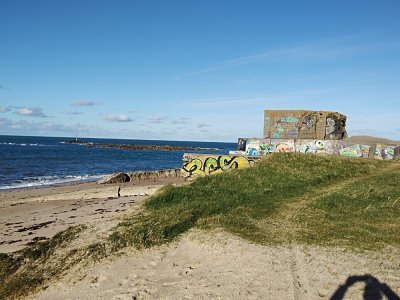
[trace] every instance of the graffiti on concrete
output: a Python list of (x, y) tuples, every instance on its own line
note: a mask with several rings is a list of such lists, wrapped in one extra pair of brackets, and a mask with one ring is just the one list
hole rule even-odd
[(311, 116), (308, 116), (304, 117), (304, 124), (306, 128), (307, 129), (309, 130), (310, 129), (314, 126), (314, 122), (315, 123), (313, 118)]
[(248, 139), (246, 138), (239, 138), (238, 141), (237, 150), (240, 151), (246, 151), (246, 144)]
[(264, 139), (265, 149), (264, 155), (271, 153), (283, 153), (294, 152), (294, 140), (292, 139), (283, 139), (285, 140), (278, 139), (274, 139), (268, 140)]
[(384, 157), (385, 159), (389, 159), (390, 160), (394, 158), (394, 147), (388, 147), (384, 149)]
[(326, 119), (325, 135), (325, 139), (334, 139), (337, 133), (338, 129), (338, 118), (334, 117), (336, 116), (329, 115)]
[(376, 159), (390, 160), (394, 159), (395, 155), (395, 148), (397, 147), (391, 146), (384, 146), (381, 144), (376, 144), (375, 149), (373, 149), (373, 157)]
[(222, 155), (220, 156), (200, 156), (191, 158), (190, 160), (183, 165), (182, 169), (184, 173), (185, 177), (199, 176), (203, 176), (213, 174), (221, 173), (230, 170), (238, 169), (242, 169), (247, 167), (254, 163), (254, 160), (245, 157), (237, 156)]
[(315, 139), (340, 140), (346, 137), (346, 133), (345, 129), (346, 123), (346, 116), (336, 112), (311, 111), (299, 110), (264, 110), (264, 138), (287, 139)]
[(272, 133), (272, 138), (277, 138), (275, 139), (284, 138), (297, 138), (299, 133), (298, 129), (299, 119), (295, 117), (291, 116), (283, 116), (277, 120), (273, 126)]
[(396, 157), (396, 147), (377, 144), (372, 147), (367, 145), (347, 143), (346, 140), (324, 140), (302, 139), (279, 139), (257, 138), (245, 139), (243, 138), (239, 140), (246, 141), (246, 147), (245, 151), (230, 151), (229, 154), (237, 156), (264, 156), (273, 153), (281, 153), (294, 152), (319, 154), (340, 155), (344, 157), (362, 157), (367, 158), (369, 157), (379, 159), (390, 160)]
[(322, 154), (333, 154), (337, 153), (337, 142), (332, 140), (299, 140), (295, 142), (296, 153), (297, 152), (303, 153)]
[(260, 143), (260, 139), (247, 139), (246, 144), (246, 155), (251, 156), (257, 156), (259, 155)]
[(362, 153), (361, 149), (359, 145), (355, 145), (353, 146), (345, 147), (340, 149), (339, 152), (340, 155), (346, 157), (362, 157)]

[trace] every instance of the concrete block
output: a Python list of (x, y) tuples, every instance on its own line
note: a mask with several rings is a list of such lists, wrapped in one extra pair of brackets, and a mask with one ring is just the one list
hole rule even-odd
[(296, 152), (304, 153), (323, 154), (328, 154), (332, 155), (334, 154), (338, 154), (338, 145), (337, 141), (333, 140), (297, 140), (295, 143)]
[(281, 139), (293, 139), (340, 140), (348, 136), (345, 129), (346, 121), (346, 116), (336, 112), (315, 111), (295, 110), (264, 110), (264, 138)]
[(270, 144), (270, 152), (280, 153), (284, 153), (295, 152), (295, 140), (293, 139), (271, 139)]
[(393, 159), (400, 159), (400, 146), (398, 146), (394, 148), (394, 154)]
[(246, 156), (246, 151), (229, 151), (229, 155), (234, 156)]
[(357, 145), (352, 145), (348, 146), (342, 145), (343, 147), (339, 150), (339, 154), (342, 156), (347, 157), (363, 157), (363, 152), (361, 147), (359, 146), (361, 145), (355, 144)]

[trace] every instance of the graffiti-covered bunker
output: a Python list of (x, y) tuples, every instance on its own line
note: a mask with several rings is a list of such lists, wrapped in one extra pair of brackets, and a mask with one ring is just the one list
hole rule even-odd
[(203, 176), (235, 169), (248, 167), (262, 157), (271, 153), (297, 152), (304, 153), (339, 155), (347, 157), (367, 157), (379, 159), (392, 159), (400, 155), (400, 146), (391, 146), (379, 144), (371, 145), (354, 144), (347, 141), (346, 125), (347, 117), (341, 113), (325, 111), (295, 110), (264, 110), (264, 117), (263, 138), (238, 138), (237, 150), (229, 151), (229, 155), (197, 154), (185, 153), (183, 157), (184, 163), (182, 169), (185, 177)]

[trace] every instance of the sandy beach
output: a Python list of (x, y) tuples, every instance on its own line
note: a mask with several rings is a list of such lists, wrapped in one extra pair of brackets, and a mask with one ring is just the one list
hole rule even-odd
[[(230, 299), (235, 298), (254, 299), (362, 299), (366, 295), (371, 298), (378, 289), (389, 299), (395, 299), (400, 292), (400, 251), (393, 247), (377, 251), (350, 251), (335, 247), (306, 246), (294, 244), (279, 246), (266, 246), (254, 244), (221, 230), (210, 231), (192, 230), (173, 243), (142, 250), (128, 248), (121, 254), (100, 261), (76, 266), (61, 277), (47, 284), (39, 293), (30, 295), (29, 299), (207, 299)], [(134, 211), (140, 207), (140, 202), (166, 184), (183, 184), (182, 177), (133, 183), (105, 185), (90, 183), (33, 189), (4, 191), (0, 193), (1, 201), (0, 215), (1, 239), (0, 252), (10, 252), (18, 250), (35, 241), (47, 239), (71, 225), (84, 224), (90, 228), (75, 242), (82, 244), (89, 243), (104, 235), (121, 220), (125, 213)], [(121, 196), (117, 197), (118, 186)]]
[[(102, 185), (95, 183), (84, 183), (62, 186), (55, 186), (17, 190), (0, 191), (0, 252), (6, 253), (16, 251), (33, 242), (50, 238), (58, 232), (72, 225), (96, 223), (100, 221), (104, 224), (111, 220), (116, 220), (130, 207), (140, 202), (166, 184), (183, 184), (183, 178), (167, 178), (155, 180), (146, 180), (122, 184), (110, 184)], [(120, 188), (120, 197), (118, 197), (118, 188)]]

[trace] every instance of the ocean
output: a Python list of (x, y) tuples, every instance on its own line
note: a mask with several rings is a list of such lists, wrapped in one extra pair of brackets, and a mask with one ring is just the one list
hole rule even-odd
[(59, 137), (13, 136), (0, 136), (0, 189), (24, 188), (76, 182), (95, 181), (104, 176), (120, 171), (125, 172), (155, 170), (178, 168), (182, 166), (182, 154), (191, 152), (203, 153), (228, 154), (229, 150), (236, 150), (236, 143), (172, 141), (148, 140), (106, 139), (90, 138), (80, 138), (80, 140), (96, 143), (113, 144), (163, 145), (208, 148), (210, 149), (200, 151), (181, 151), (129, 150), (110, 148), (98, 148), (75, 144), (64, 144), (64, 140), (71, 140), (71, 138)]

